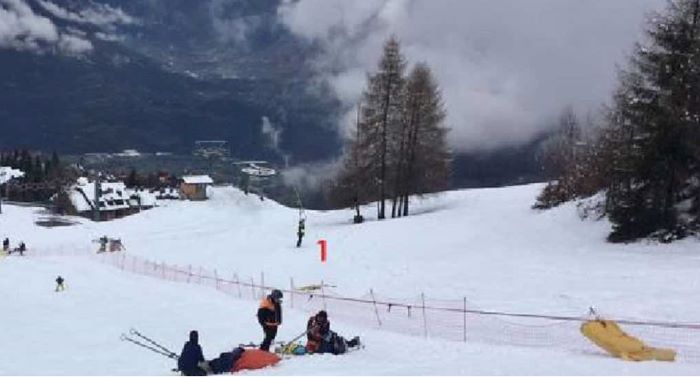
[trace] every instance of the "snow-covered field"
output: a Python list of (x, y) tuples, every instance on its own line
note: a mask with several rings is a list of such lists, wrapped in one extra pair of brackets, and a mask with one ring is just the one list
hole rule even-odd
[[(591, 305), (610, 317), (661, 321), (700, 322), (700, 304), (697, 299), (700, 277), (700, 242), (690, 239), (670, 245), (647, 244), (613, 245), (604, 242), (609, 226), (605, 221), (580, 221), (572, 204), (543, 213), (529, 209), (541, 184), (506, 188), (455, 191), (426, 199), (414, 206), (416, 216), (380, 222), (373, 221), (374, 207), (364, 209), (369, 221), (360, 225), (350, 225), (351, 211), (307, 212), (307, 234), (302, 249), (294, 248), (298, 211), (227, 188), (214, 188), (208, 202), (174, 202), (127, 218), (97, 224), (78, 218), (79, 225), (47, 229), (34, 225), (35, 220), (46, 215), (39, 209), (4, 205), (0, 221), (0, 237), (26, 241), (30, 253), (24, 258), (12, 256), (0, 260), (0, 294), (4, 298), (0, 318), (5, 325), (0, 333), (0, 374), (168, 374), (173, 362), (119, 340), (119, 335), (133, 326), (178, 351), (190, 329), (198, 329), (206, 357), (213, 357), (235, 345), (262, 339), (254, 316), (258, 304), (250, 299), (239, 299), (210, 288), (135, 275), (95, 261), (91, 256), (47, 256), (61, 252), (97, 250), (92, 240), (104, 235), (123, 239), (127, 254), (159, 262), (215, 269), (224, 277), (237, 273), (242, 280), (265, 278), (265, 284), (288, 288), (292, 277), (297, 286), (325, 282), (334, 286), (332, 294), (364, 298), (371, 287), (378, 297), (409, 302), (423, 293), (431, 302), (459, 302), (466, 296), (470, 309), (479, 309), (576, 316), (584, 315)], [(330, 311), (333, 328), (345, 335), (361, 334), (367, 348), (345, 356), (313, 356), (284, 360), (280, 365), (254, 374), (696, 374), (700, 367), (700, 331), (659, 332), (653, 339), (661, 346), (679, 346), (679, 360), (674, 363), (630, 363), (610, 358), (578, 336), (575, 325), (547, 324), (534, 330), (497, 333), (499, 327), (470, 315), (470, 326), (486, 326), (469, 330), (469, 343), (445, 340), (434, 323), (429, 339), (377, 328), (377, 323)], [(303, 330), (308, 312), (288, 305), (278, 339), (290, 339)], [(328, 240), (329, 261), (321, 264), (316, 240)], [(533, 335), (525, 343), (519, 335), (553, 333), (538, 347), (532, 345)], [(65, 276), (69, 289), (62, 293), (52, 292), (56, 275)], [(460, 321), (440, 331), (455, 331), (460, 339)], [(504, 320), (502, 330), (514, 326)]]

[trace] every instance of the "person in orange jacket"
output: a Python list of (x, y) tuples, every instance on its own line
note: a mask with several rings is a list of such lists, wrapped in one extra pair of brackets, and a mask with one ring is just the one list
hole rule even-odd
[(281, 302), (283, 295), (280, 290), (275, 289), (265, 298), (261, 302), (257, 314), (258, 321), (262, 327), (265, 335), (264, 339), (260, 346), (260, 350), (269, 351), (270, 346), (276, 336), (278, 328), (282, 322), (282, 313)]

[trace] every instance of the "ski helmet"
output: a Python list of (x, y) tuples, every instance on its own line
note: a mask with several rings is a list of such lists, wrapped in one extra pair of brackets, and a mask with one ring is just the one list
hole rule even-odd
[(273, 300), (278, 301), (282, 299), (283, 298), (283, 294), (280, 290), (276, 289), (275, 289), (271, 292), (270, 296)]

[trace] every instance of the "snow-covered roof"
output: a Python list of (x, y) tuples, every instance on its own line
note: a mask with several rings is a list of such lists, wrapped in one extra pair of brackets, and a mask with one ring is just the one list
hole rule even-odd
[[(130, 208), (129, 200), (132, 193), (125, 186), (124, 182), (101, 182), (101, 194), (99, 200), (99, 209), (105, 211), (109, 211)], [(92, 210), (95, 203), (95, 183), (87, 181), (87, 178), (81, 177), (70, 189), (68, 194), (71, 201), (78, 212), (83, 212)]]
[(166, 188), (155, 189), (157, 190), (151, 190), (151, 192), (155, 195), (156, 199), (180, 199), (180, 191), (176, 188), (168, 187), (164, 187)]
[(24, 176), (24, 172), (20, 170), (11, 168), (12, 167), (6, 167), (0, 166), (0, 184), (3, 184), (10, 180), (14, 178), (18, 178)]
[(207, 175), (195, 175), (191, 176), (183, 176), (182, 178), (185, 184), (212, 184), (213, 182), (212, 178)]
[(157, 205), (157, 201), (156, 194), (148, 190), (139, 189), (135, 190), (127, 189), (130, 194), (131, 199), (130, 204), (135, 207), (141, 206), (144, 207), (153, 207)]
[(126, 149), (119, 153), (114, 154), (117, 156), (124, 157), (137, 157), (141, 156), (141, 153), (134, 149)]

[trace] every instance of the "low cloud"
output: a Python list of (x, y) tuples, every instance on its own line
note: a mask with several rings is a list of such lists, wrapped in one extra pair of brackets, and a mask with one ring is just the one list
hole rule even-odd
[(47, 46), (55, 45), (60, 40), (60, 35), (55, 25), (47, 18), (36, 14), (27, 4), (20, 0), (0, 0), (0, 47), (21, 50), (38, 51)]
[(280, 144), (282, 129), (276, 127), (272, 124), (267, 116), (263, 116), (261, 119), (261, 132), (268, 137), (268, 141), (272, 149), (279, 152), (280, 150), (279, 148)]
[(243, 47), (247, 47), (247, 39), (250, 33), (251, 33), (265, 22), (262, 16), (253, 14), (254, 15), (238, 14), (238, 10), (242, 7), (241, 0), (212, 0), (209, 6), (209, 12), (211, 16), (213, 26), (220, 40), (225, 43), (232, 43)]
[(285, 185), (293, 187), (302, 191), (316, 191), (322, 188), (326, 182), (334, 176), (341, 166), (342, 160), (333, 160), (324, 162), (305, 164), (296, 166), (282, 170), (280, 174)]
[(70, 55), (80, 55), (90, 51), (94, 48), (90, 41), (75, 35), (66, 34), (62, 34), (60, 39), (58, 43), (58, 48), (64, 53)]
[(38, 0), (38, 4), (45, 10), (54, 16), (61, 19), (78, 23), (89, 24), (112, 30), (118, 25), (127, 25), (136, 23), (136, 19), (118, 8), (114, 8), (106, 4), (87, 2), (84, 3), (85, 8), (74, 11), (63, 8), (53, 2), (42, 0)]
[(432, 67), (442, 89), (448, 112), (446, 125), (452, 129), (449, 135), (451, 146), (459, 151), (483, 150), (525, 142), (548, 127), (566, 105), (572, 104), (580, 114), (596, 110), (608, 100), (616, 82), (616, 65), (624, 65), (634, 42), (643, 39), (642, 29), (646, 12), (663, 9), (666, 0), (611, 1), (607, 0), (500, 0), (443, 0), (439, 1), (381, 0), (352, 1), (340, 0), (285, 0), (278, 9), (278, 20), (293, 33), (321, 46), (324, 52), (314, 63), (319, 76), (334, 89), (339, 98), (347, 105), (348, 113), (339, 123), (342, 128), (352, 124), (353, 105), (360, 99), (367, 72), (375, 71), (384, 40), (393, 33), (398, 37), (409, 62), (425, 61)]
[(83, 8), (78, 10), (69, 10), (49, 1), (43, 0), (37, 0), (36, 4), (51, 17), (73, 22), (68, 26), (59, 26), (50, 18), (38, 13), (24, 0), (0, 0), (0, 48), (4, 48), (39, 53), (54, 52), (74, 56), (86, 54), (95, 49), (89, 37), (90, 33), (80, 28), (80, 25), (90, 25), (105, 31), (99, 31), (93, 34), (96, 38), (104, 40), (117, 40), (119, 37), (113, 33), (118, 25), (126, 25), (136, 23), (136, 19), (130, 16), (118, 8), (114, 8), (105, 4), (94, 3), (90, 1), (80, 3)]

